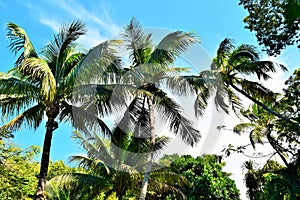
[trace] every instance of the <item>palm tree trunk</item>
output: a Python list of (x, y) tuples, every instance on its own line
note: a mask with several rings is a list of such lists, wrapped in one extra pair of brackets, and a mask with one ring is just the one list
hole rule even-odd
[(229, 84), (237, 91), (242, 94), (253, 102), (255, 103), (271, 114), (275, 115), (276, 116), (281, 119), (285, 120), (285, 121), (290, 123), (294, 125), (299, 129), (300, 129), (300, 125), (296, 121), (292, 120), (289, 118), (271, 109), (261, 102), (254, 98), (250, 95), (241, 89), (236, 86), (232, 83)]
[(56, 121), (54, 121), (54, 120), (58, 114), (59, 110), (59, 109), (58, 105), (54, 103), (50, 103), (48, 107), (47, 105), (46, 112), (46, 114), (48, 118), (48, 120), (46, 124), (46, 132), (44, 140), (42, 157), (41, 160), (40, 173), (38, 177), (38, 184), (35, 197), (36, 200), (44, 200), (45, 198), (44, 193), (45, 191), (46, 179), (48, 171), (50, 157), (50, 153), (52, 137), (53, 131), (58, 128), (58, 125)]
[(289, 164), (282, 153), (277, 147), (275, 143), (277, 142), (272, 138), (271, 133), (271, 128), (270, 126), (268, 127), (267, 138), (269, 142), (272, 147), (280, 157), (288, 169), (290, 165)]
[(140, 195), (139, 200), (145, 200), (147, 192), (150, 176), (152, 166), (153, 156), (153, 152), (155, 144), (155, 133), (154, 114), (154, 109), (152, 103), (152, 99), (147, 98), (149, 109), (150, 127), (150, 144), (148, 154), (146, 170), (144, 176), (144, 178), (142, 184), (141, 191)]

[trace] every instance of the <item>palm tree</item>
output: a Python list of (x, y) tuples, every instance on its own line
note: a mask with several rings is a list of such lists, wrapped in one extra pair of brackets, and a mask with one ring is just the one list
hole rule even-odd
[(260, 199), (262, 191), (261, 187), (262, 175), (258, 170), (255, 170), (254, 166), (254, 162), (250, 160), (251, 161), (245, 161), (247, 162), (243, 163), (243, 169), (247, 170), (244, 180), (247, 188), (248, 189), (247, 191), (248, 197), (252, 200)]
[[(278, 139), (271, 135), (272, 131), (274, 131), (274, 126), (276, 125), (276, 121), (275, 116), (271, 115), (260, 107), (259, 107), (255, 104), (251, 106), (251, 108), (245, 111), (242, 111), (242, 114), (252, 122), (247, 122), (236, 125), (233, 130), (234, 132), (239, 134), (246, 131), (247, 130), (251, 131), (250, 132), (249, 136), (252, 147), (255, 148), (256, 143), (265, 144), (264, 139), (266, 140), (280, 157), (286, 166), (287, 167), (291, 166), (290, 165), (287, 160), (286, 152), (287, 153), (289, 153), (289, 150), (283, 147), (283, 146), (278, 140)], [(273, 107), (268, 105), (271, 105), (266, 103), (264, 103), (267, 105), (271, 108), (275, 110), (277, 110)]]
[[(75, 41), (86, 32), (84, 24), (79, 21), (75, 21), (67, 25), (63, 25), (59, 32), (55, 35), (53, 39), (43, 50), (41, 56), (39, 56), (24, 29), (13, 23), (7, 23), (8, 31), (7, 35), (10, 40), (10, 48), (12, 52), (19, 55), (14, 67), (7, 73), (0, 73), (0, 98), (2, 114), (14, 117), (2, 127), (10, 131), (17, 131), (22, 125), (26, 125), (35, 129), (41, 125), (45, 112), (47, 117), (46, 130), (41, 161), (40, 173), (38, 177), (38, 186), (36, 192), (36, 199), (44, 199), (44, 191), (49, 163), (50, 151), (52, 136), (53, 131), (58, 128), (58, 124), (54, 119), (59, 116), (59, 121), (71, 121), (74, 126), (80, 129), (85, 127), (75, 123), (80, 120), (74, 120), (75, 115), (82, 117), (86, 119), (82, 123), (89, 127), (95, 120), (105, 131), (103, 132), (108, 134), (109, 130), (103, 122), (97, 117), (91, 116), (82, 109), (72, 103), (72, 93), (77, 74), (82, 70), (81, 61), (85, 58), (85, 54), (78, 51), (77, 50)], [(108, 49), (102, 51), (102, 55), (109, 54), (108, 42), (102, 44), (103, 49)]]
[[(275, 102), (277, 96), (271, 91), (258, 82), (252, 81), (243, 77), (255, 74), (260, 81), (262, 77), (265, 81), (271, 78), (268, 72), (276, 72), (277, 67), (287, 72), (287, 70), (283, 65), (275, 63), (271, 61), (260, 61), (259, 55), (254, 46), (245, 44), (240, 45), (236, 47), (232, 44), (232, 40), (226, 38), (221, 43), (217, 51), (217, 55), (213, 60), (210, 70), (200, 72), (199, 78), (206, 78), (203, 80), (209, 80), (212, 86), (216, 88), (216, 93), (215, 102), (218, 109), (220, 108), (227, 112), (230, 104), (232, 110), (237, 114), (241, 107), (241, 103), (240, 99), (236, 93), (237, 92), (243, 95), (254, 103), (258, 105), (271, 114), (277, 117), (295, 125), (300, 128), (299, 124), (295, 121), (277, 112), (270, 108), (264, 103), (261, 100), (268, 103)], [(207, 89), (207, 94), (203, 98), (203, 93), (198, 94), (200, 100), (195, 110), (199, 109), (203, 112), (203, 103), (211, 93)], [(199, 83), (203, 85), (203, 81)]]
[[(85, 134), (75, 131), (73, 136), (86, 151), (86, 155), (74, 155), (70, 157), (70, 161), (78, 163), (85, 171), (84, 173), (74, 173), (56, 177), (50, 180), (51, 184), (47, 184), (48, 194), (54, 196), (49, 199), (55, 199), (56, 197), (65, 195), (69, 199), (93, 199), (104, 193), (105, 198), (108, 198), (111, 194), (115, 193), (117, 198), (121, 200), (126, 195), (134, 196), (138, 195), (138, 191), (136, 189), (142, 181), (142, 177), (138, 172), (139, 165), (131, 165), (133, 164), (146, 163), (146, 156), (138, 163), (131, 162), (133, 154), (129, 152), (137, 152), (137, 146), (139, 146), (139, 152), (148, 152), (149, 139), (131, 137), (126, 140), (119, 141), (119, 145), (123, 142), (122, 154), (114, 149), (112, 143), (108, 144), (109, 140), (101, 137), (95, 133)], [(150, 189), (157, 194), (171, 192), (183, 195), (180, 191), (181, 186), (188, 184), (188, 182), (185, 178), (165, 169), (161, 169), (158, 171), (152, 172), (152, 177), (150, 181)], [(168, 140), (166, 137), (161, 137), (156, 139), (155, 149), (160, 149), (165, 145)], [(116, 127), (113, 132), (120, 131), (118, 127)]]
[[(195, 144), (199, 140), (200, 136), (199, 131), (193, 128), (191, 122), (180, 113), (182, 109), (168, 94), (165, 88), (168, 88), (176, 94), (180, 93), (181, 88), (177, 84), (177, 88), (167, 86), (174, 86), (174, 81), (169, 73), (175, 73), (179, 74), (181, 71), (187, 69), (170, 67), (178, 57), (182, 53), (190, 46), (198, 41), (196, 37), (190, 33), (179, 31), (172, 32), (166, 36), (155, 47), (151, 43), (151, 34), (145, 34), (142, 29), (139, 23), (133, 18), (127, 27), (123, 35), (125, 44), (130, 55), (130, 66), (126, 70), (126, 75), (121, 82), (134, 87), (130, 94), (130, 103), (129, 108), (133, 107), (134, 109), (129, 111), (134, 117), (137, 122), (142, 118), (146, 118), (149, 126), (149, 133), (144, 132), (143, 134), (148, 136), (150, 140), (147, 162), (144, 178), (141, 189), (140, 200), (144, 200), (146, 197), (150, 174), (152, 167), (154, 147), (156, 139), (155, 120), (155, 110), (159, 112), (162, 119), (169, 127), (170, 131), (181, 136), (184, 141), (191, 145)], [(138, 110), (139, 115), (135, 116)]]

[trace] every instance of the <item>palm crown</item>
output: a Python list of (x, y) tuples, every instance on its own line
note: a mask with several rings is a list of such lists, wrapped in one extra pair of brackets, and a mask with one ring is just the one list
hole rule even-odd
[[(77, 47), (75, 41), (86, 32), (84, 24), (79, 21), (74, 21), (68, 25), (64, 25), (49, 44), (43, 49), (41, 56), (39, 56), (35, 49), (26, 32), (16, 24), (12, 23), (7, 24), (8, 29), (7, 36), (10, 40), (10, 50), (20, 57), (18, 57), (13, 68), (7, 73), (0, 73), (0, 97), (2, 114), (14, 118), (5, 124), (3, 127), (14, 132), (24, 124), (35, 129), (41, 124), (45, 111), (48, 119), (47, 124), (47, 129), (44, 144), (39, 182), (37, 193), (38, 198), (43, 199), (43, 193), (49, 162), (49, 156), (51, 144), (52, 132), (58, 127), (58, 123), (54, 119), (59, 115), (61, 121), (71, 120), (72, 124), (76, 126), (76, 120), (73, 120), (72, 105), (72, 92), (74, 87), (77, 74), (82, 70), (81, 62), (85, 57), (85, 53), (79, 52)], [(96, 119), (100, 125), (105, 130), (109, 130), (100, 119)], [(104, 48), (108, 50), (101, 53), (108, 54), (109, 48)], [(88, 120), (85, 125), (89, 125)]]

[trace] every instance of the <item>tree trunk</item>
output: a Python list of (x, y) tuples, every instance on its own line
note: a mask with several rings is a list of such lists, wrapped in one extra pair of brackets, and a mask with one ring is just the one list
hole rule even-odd
[(254, 98), (250, 95), (241, 89), (236, 86), (232, 83), (229, 84), (237, 91), (242, 94), (253, 102), (260, 106), (261, 107), (269, 113), (274, 115), (279, 118), (285, 120), (285, 121), (290, 123), (294, 125), (299, 129), (300, 129), (300, 124), (295, 121), (294, 121), (287, 117), (271, 109), (261, 102)]
[(155, 133), (154, 114), (154, 109), (152, 103), (152, 99), (147, 98), (148, 102), (149, 109), (150, 127), (150, 142), (148, 154), (146, 170), (144, 176), (144, 178), (142, 184), (141, 191), (140, 195), (139, 200), (145, 200), (147, 192), (150, 176), (152, 166), (153, 156), (153, 152), (155, 144)]
[(50, 156), (50, 151), (53, 131), (58, 128), (58, 125), (56, 121), (54, 121), (55, 117), (58, 115), (59, 109), (58, 105), (54, 103), (52, 103), (47, 106), (46, 110), (46, 114), (48, 118), (48, 120), (46, 124), (46, 132), (44, 140), (42, 157), (41, 160), (40, 173), (38, 177), (38, 184), (36, 192), (35, 197), (36, 200), (44, 200), (45, 198), (44, 194), (45, 190), (46, 180), (48, 171)]

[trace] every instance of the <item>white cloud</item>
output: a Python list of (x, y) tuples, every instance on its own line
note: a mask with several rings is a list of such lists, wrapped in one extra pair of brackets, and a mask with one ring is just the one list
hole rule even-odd
[(38, 18), (37, 18), (40, 23), (48, 27), (57, 33), (61, 25), (71, 20), (78, 19), (83, 21), (86, 25), (88, 31), (86, 35), (81, 37), (78, 41), (86, 48), (90, 48), (97, 45), (102, 42), (113, 37), (114, 36), (119, 34), (121, 29), (118, 25), (116, 25), (110, 17), (109, 9), (106, 8), (105, 5), (94, 5), (93, 7), (98, 9), (90, 9), (75, 1), (71, 0), (55, 0), (48, 2), (44, 1), (44, 6), (39, 6), (32, 4), (27, 4), (28, 9), (33, 11)]
[(42, 17), (38, 20), (41, 21), (39, 22), (49, 27), (56, 32), (60, 31), (59, 30), (59, 28), (61, 24), (59, 23), (55, 20), (51, 20), (47, 18)]

